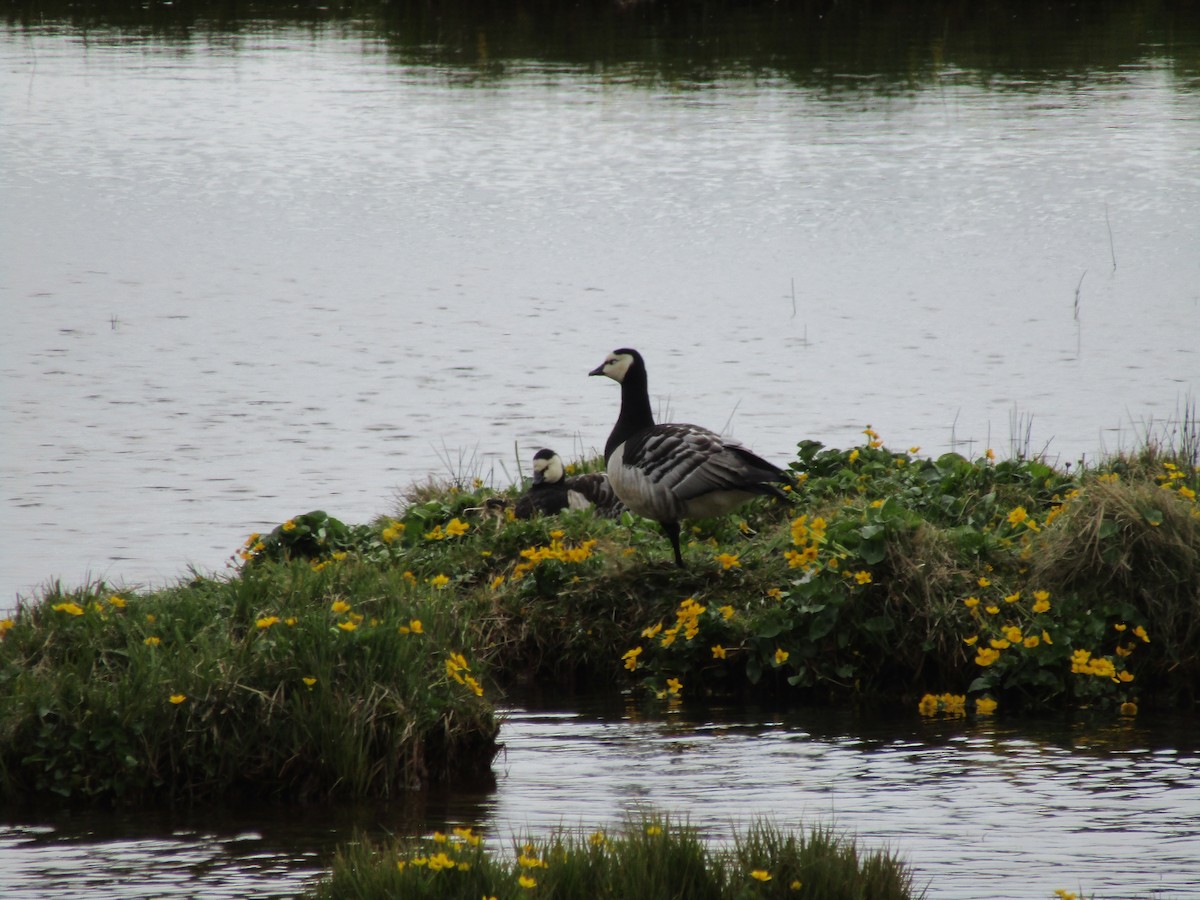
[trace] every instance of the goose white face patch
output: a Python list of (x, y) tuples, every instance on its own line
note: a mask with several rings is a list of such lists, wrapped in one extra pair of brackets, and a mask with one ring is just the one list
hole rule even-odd
[(632, 356), (628, 354), (611, 353), (607, 356), (599, 371), (592, 374), (602, 374), (621, 384), (634, 360)]
[(556, 454), (548, 460), (544, 460), (542, 468), (544, 481), (554, 484), (561, 481), (564, 476), (565, 470), (561, 458)]

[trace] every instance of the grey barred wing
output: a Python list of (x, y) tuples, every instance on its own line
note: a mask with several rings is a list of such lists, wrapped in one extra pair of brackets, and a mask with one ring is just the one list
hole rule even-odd
[(753, 483), (777, 481), (781, 471), (758, 457), (739, 443), (698, 426), (683, 424), (663, 424), (647, 429), (626, 443), (622, 462), (637, 469), (650, 481), (671, 492), (678, 500), (685, 501), (715, 492), (733, 490), (746, 491)]

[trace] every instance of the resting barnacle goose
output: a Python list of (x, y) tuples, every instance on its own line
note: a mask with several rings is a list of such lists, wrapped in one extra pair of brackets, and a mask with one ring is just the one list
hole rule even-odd
[(561, 458), (552, 449), (541, 449), (533, 456), (533, 485), (515, 504), (514, 513), (516, 518), (525, 519), (537, 514), (554, 514), (566, 509), (577, 509), (593, 507), (596, 514), (611, 518), (619, 517), (624, 510), (604, 473), (590, 473), (567, 477)]
[(672, 544), (676, 565), (684, 567), (680, 546), (680, 519), (703, 518), (726, 514), (755, 495), (786, 496), (778, 485), (787, 481), (786, 472), (751, 452), (738, 442), (692, 424), (655, 424), (650, 404), (646, 368), (642, 357), (636, 350), (624, 348), (613, 351), (590, 375), (604, 375), (621, 384), (621, 404), (618, 419), (608, 439), (604, 453), (609, 481), (618, 498), (634, 513), (658, 521)]

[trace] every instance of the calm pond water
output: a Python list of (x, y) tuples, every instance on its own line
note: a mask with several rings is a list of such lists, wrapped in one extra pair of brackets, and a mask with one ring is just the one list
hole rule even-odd
[(992, 37), (939, 25), (937, 41), (877, 40), (820, 58), (710, 61), (695, 40), (646, 61), (621, 57), (605, 64), (488, 56), (476, 35), (468, 63), (446, 62), (426, 41), (364, 26), (114, 27), (53, 24), (0, 28), (0, 215), (4, 236), (0, 496), (0, 605), (52, 578), (152, 585), (222, 568), (247, 535), (314, 508), (355, 523), (392, 511), (398, 492), (430, 475), (476, 474), (506, 486), (540, 445), (574, 456), (601, 449), (617, 412), (617, 391), (585, 375), (614, 346), (635, 345), (647, 355), (655, 403), (673, 417), (727, 430), (782, 464), (805, 437), (851, 447), (870, 423), (890, 445), (930, 453), (1028, 447), (1066, 461), (1130, 446), (1178, 418), (1200, 378), (1200, 72), (1195, 24), (1162, 34), (1125, 22), (1068, 23), (981, 57)]
[[(930, 453), (1035, 450), (1070, 462), (1167, 434), (1200, 384), (1200, 27), (1097, 6), (1085, 16), (1008, 28), (899, 15), (845, 37), (764, 16), (727, 27), (699, 20), (588, 24), (541, 41), (534, 24), (453, 20), (343, 23), (179, 22), (155, 5), (110, 23), (77, 12), (0, 26), (0, 304), (0, 608), (52, 578), (145, 585), (221, 569), (248, 534), (315, 507), (355, 523), (390, 511), (405, 487), (430, 475), (475, 474), (505, 486), (540, 445), (576, 456), (600, 449), (617, 411), (616, 391), (585, 375), (611, 348), (634, 344), (647, 354), (656, 403), (665, 414), (727, 430), (782, 463), (806, 437), (848, 447), (869, 422), (891, 445)], [(1200, 896), (1196, 733), (1150, 722), (1089, 728), (914, 723), (724, 712), (657, 718), (582, 707), (511, 711), (494, 791), (419, 798), (406, 810), (290, 816), (8, 818), (0, 828), (0, 897), (285, 897), (315, 876), (355, 825), (417, 831), (450, 821), (485, 825), (497, 837), (525, 827), (603, 823), (641, 802), (682, 813), (717, 837), (753, 815), (833, 825), (906, 854), (934, 897), (1040, 897), (1081, 886), (1105, 896)]]
[(684, 817), (715, 841), (728, 841), (734, 829), (762, 816), (789, 827), (832, 826), (870, 848), (887, 846), (907, 859), (930, 898), (1050, 898), (1058, 887), (1108, 898), (1200, 897), (1200, 753), (1194, 721), (1095, 723), (916, 722), (916, 716), (710, 709), (655, 715), (577, 702), (568, 709), (543, 706), (511, 709), (501, 735), (507, 749), (496, 759), (496, 790), (419, 797), (405, 809), (281, 815), (240, 813), (209, 817), (86, 816), (0, 821), (0, 896), (14, 900), (286, 897), (320, 876), (336, 843), (347, 840), (356, 827), (370, 834), (418, 833), (459, 824), (481, 825), (494, 845), (507, 853), (514, 836), (565, 827), (593, 828), (619, 824), (624, 814), (651, 808)]

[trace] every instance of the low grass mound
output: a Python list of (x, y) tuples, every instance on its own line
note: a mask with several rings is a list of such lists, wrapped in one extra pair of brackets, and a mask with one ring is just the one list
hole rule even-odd
[(69, 592), (55, 589), (37, 603), (23, 606), (9, 623), (0, 648), (0, 799), (13, 803), (51, 797), (86, 803), (143, 804), (259, 799), (298, 801), (333, 798), (388, 797), (424, 783), (448, 779), (463, 771), (486, 770), (496, 750), (497, 723), (470, 658), (469, 641), (454, 618), (398, 572), (368, 571), (347, 561), (335, 577), (307, 566), (254, 568), (227, 582), (199, 580), (153, 594), (113, 594), (100, 585)]
[(850, 841), (822, 828), (799, 834), (761, 821), (736, 834), (731, 845), (722, 846), (703, 839), (696, 829), (657, 816), (629, 820), (619, 831), (557, 831), (548, 837), (519, 840), (509, 855), (490, 849), (472, 828), (459, 828), (421, 840), (403, 840), (382, 846), (357, 841), (340, 851), (329, 875), (303, 896), (308, 900), (371, 900), (396, 897), (448, 900), (508, 900), (536, 896), (563, 900), (646, 897), (697, 900), (744, 900), (775, 897), (833, 900), (906, 900), (920, 896), (905, 865), (890, 853), (861, 851)]
[(1152, 449), (1085, 468), (1055, 468), (1040, 460), (918, 456), (889, 450), (869, 428), (866, 443), (846, 451), (804, 441), (792, 466), (795, 484), (787, 502), (758, 499), (731, 516), (687, 525), (684, 570), (677, 570), (657, 525), (629, 514), (614, 522), (583, 511), (515, 521), (491, 500), (516, 496), (475, 482), (423, 487), (390, 517), (350, 526), (321, 511), (305, 513), (245, 542), (235, 573), (219, 580), (198, 578), (158, 593), (115, 595), (99, 584), (70, 592), (56, 586), (0, 623), (0, 799), (47, 795), (125, 802), (203, 800), (229, 793), (280, 798), (389, 796), (411, 785), (453, 777), (487, 777), (498, 731), (491, 704), (506, 686), (543, 682), (638, 692), (653, 702), (702, 701), (716, 693), (810, 702), (908, 702), (928, 715), (1089, 705), (1133, 715), (1141, 704), (1184, 707), (1196, 701), (1200, 675), (1200, 480), (1194, 457)]

